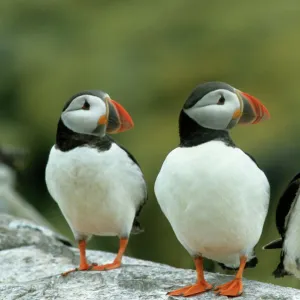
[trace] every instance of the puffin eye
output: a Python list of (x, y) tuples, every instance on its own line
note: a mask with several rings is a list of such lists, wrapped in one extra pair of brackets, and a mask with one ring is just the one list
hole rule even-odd
[(217, 104), (220, 105), (224, 105), (225, 101), (225, 99), (223, 95), (222, 95), (219, 100)]
[(90, 105), (85, 99), (85, 101), (82, 107), (83, 110), (89, 110), (90, 109)]

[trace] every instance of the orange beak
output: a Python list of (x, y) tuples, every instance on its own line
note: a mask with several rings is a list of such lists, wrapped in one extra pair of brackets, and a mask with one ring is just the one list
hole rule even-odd
[(233, 119), (238, 119), (237, 123), (242, 124), (256, 124), (262, 121), (262, 120), (266, 120), (270, 119), (270, 114), (265, 106), (256, 98), (255, 97), (243, 92), (236, 90), (236, 94), (237, 94), (241, 103), (241, 110), (239, 110), (235, 111), (233, 115)]
[(106, 132), (112, 134), (126, 131), (132, 129), (134, 126), (133, 120), (129, 114), (122, 105), (108, 97), (104, 100), (106, 100), (107, 110), (107, 116), (103, 116), (99, 119), (98, 124), (107, 124)]

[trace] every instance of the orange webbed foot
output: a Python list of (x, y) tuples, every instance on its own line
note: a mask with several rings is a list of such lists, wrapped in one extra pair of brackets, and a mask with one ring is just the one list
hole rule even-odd
[(190, 289), (193, 285), (190, 285), (185, 287), (172, 291), (168, 292), (167, 295), (172, 296), (183, 296), (184, 293)]
[(192, 296), (203, 293), (212, 289), (212, 285), (203, 280), (193, 285), (187, 286), (183, 288), (172, 291), (167, 294), (167, 295), (172, 296), (182, 296), (187, 297)]
[(76, 268), (63, 273), (62, 272), (62, 276), (65, 276), (73, 272), (80, 271), (102, 271), (115, 269), (120, 267), (121, 263), (122, 257), (126, 249), (128, 243), (128, 239), (126, 238), (120, 238), (120, 245), (118, 253), (113, 263), (111, 263), (103, 265), (99, 265), (95, 263), (89, 264), (88, 263), (86, 257), (85, 248), (86, 250), (86, 241), (84, 240), (79, 241), (80, 259), (80, 264), (79, 268)]
[(91, 269), (91, 270), (96, 271), (103, 271), (115, 269), (119, 268), (121, 265), (122, 257), (126, 249), (128, 243), (128, 239), (126, 238), (122, 238), (120, 239), (120, 243), (119, 250), (117, 256), (113, 262), (113, 263), (106, 264), (102, 265), (93, 265)]
[(71, 273), (79, 271), (87, 271), (92, 269), (95, 264), (86, 264), (82, 265), (77, 268), (72, 269), (61, 274), (62, 276), (66, 276)]
[(115, 269), (120, 267), (121, 266), (121, 262), (115, 262), (111, 263), (102, 265), (93, 265), (91, 268), (92, 271), (103, 271)]
[(232, 297), (236, 297), (240, 296), (243, 292), (243, 288), (242, 279), (239, 279), (235, 278), (235, 279), (229, 282), (216, 287), (215, 289), (215, 293), (219, 295), (227, 296)]
[(84, 240), (80, 240), (78, 243), (78, 245), (80, 253), (80, 264), (78, 268), (75, 268), (65, 272), (60, 275), (65, 276), (66, 276), (71, 273), (78, 271), (87, 271), (91, 269), (94, 264), (88, 264), (86, 257), (86, 241)]

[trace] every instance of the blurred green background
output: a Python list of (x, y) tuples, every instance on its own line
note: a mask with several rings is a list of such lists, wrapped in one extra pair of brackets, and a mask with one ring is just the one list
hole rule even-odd
[[(300, 287), (300, 281), (292, 278), (274, 279), (271, 274), (279, 261), (279, 251), (262, 252), (261, 245), (278, 236), (275, 226), (275, 211), (278, 199), (287, 183), (300, 169), (299, 109), (300, 21), (300, 4), (298, 0), (278, 1), (208, 1), (192, 0), (146, 1), (72, 0), (33, 1), (5, 0), (0, 2), (0, 59), (1, 143), (27, 147), (31, 150), (30, 164), (19, 176), (18, 190), (60, 231), (71, 238), (71, 232), (55, 203), (48, 194), (44, 180), (44, 171), (49, 151), (55, 140), (56, 125), (65, 101), (74, 93), (87, 89), (102, 89), (125, 106), (135, 120), (135, 129), (113, 137), (132, 152), (140, 163), (147, 181), (150, 195), (141, 217), (146, 233), (131, 238), (127, 255), (169, 264), (177, 267), (194, 268), (192, 260), (177, 240), (159, 208), (153, 193), (154, 180), (167, 153), (178, 144), (178, 114), (191, 89), (203, 81), (214, 80), (224, 81), (259, 98), (268, 108), (272, 116), (271, 120), (255, 126), (242, 126), (233, 130), (232, 136), (240, 147), (254, 156), (270, 180), (272, 191), (270, 210), (257, 251), (260, 262), (256, 269), (245, 271), (245, 277), (287, 286)], [(93, 238), (88, 248), (117, 251), (118, 243), (117, 238)], [(215, 271), (221, 270), (208, 262), (206, 268)]]

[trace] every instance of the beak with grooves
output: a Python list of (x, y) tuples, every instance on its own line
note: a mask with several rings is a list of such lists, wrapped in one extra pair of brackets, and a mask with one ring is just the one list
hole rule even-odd
[(134, 125), (133, 121), (129, 114), (122, 105), (106, 96), (105, 100), (106, 104), (106, 108), (107, 114), (100, 117), (97, 124), (102, 125), (106, 124), (106, 132), (110, 134), (112, 134), (126, 131), (132, 129)]
[(243, 92), (242, 92), (238, 90), (235, 91), (239, 99), (240, 103), (240, 109), (236, 110), (233, 115), (232, 118), (234, 120), (239, 124), (256, 124), (264, 120), (266, 120), (270, 119), (270, 114), (265, 106), (256, 98), (255, 97)]

